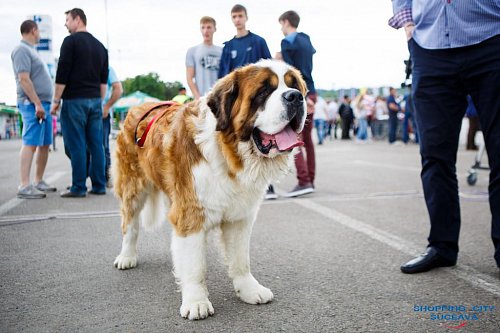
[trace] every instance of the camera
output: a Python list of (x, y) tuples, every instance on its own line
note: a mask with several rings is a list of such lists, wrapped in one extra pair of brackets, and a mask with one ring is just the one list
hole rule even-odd
[(403, 88), (407, 87), (411, 85), (411, 79), (410, 79), (412, 72), (412, 64), (411, 55), (408, 60), (404, 60), (405, 68), (405, 72), (406, 76), (404, 81), (405, 82), (401, 83), (401, 88)]

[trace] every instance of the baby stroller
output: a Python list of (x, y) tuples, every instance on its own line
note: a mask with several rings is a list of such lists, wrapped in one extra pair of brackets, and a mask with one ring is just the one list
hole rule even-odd
[[(485, 148), (484, 139), (479, 148), (477, 154), (476, 154), (474, 163), (470, 169), (469, 169), (467, 178), (467, 182), (470, 186), (474, 186), (477, 181), (477, 170), (489, 170), (489, 167), (481, 164), (481, 161), (486, 150)], [(477, 111), (470, 95), (467, 96), (468, 106), (466, 112), (467, 117), (471, 118), (472, 117), (477, 117)]]
[(474, 186), (476, 184), (478, 175), (477, 176), (477, 171), (480, 170), (489, 170), (489, 166), (485, 165), (482, 165), (481, 162), (483, 156), (486, 151), (484, 141), (480, 146), (476, 155), (475, 158), (474, 164), (472, 166), (468, 171), (467, 182), (470, 186)]

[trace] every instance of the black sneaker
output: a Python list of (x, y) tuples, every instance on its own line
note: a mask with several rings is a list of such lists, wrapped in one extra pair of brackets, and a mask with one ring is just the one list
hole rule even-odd
[(269, 185), (268, 189), (265, 196), (265, 200), (274, 200), (278, 198), (278, 196), (274, 191), (274, 189), (273, 185)]

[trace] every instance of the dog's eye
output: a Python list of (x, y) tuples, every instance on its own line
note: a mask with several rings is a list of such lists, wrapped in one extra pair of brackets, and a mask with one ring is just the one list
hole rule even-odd
[(262, 98), (266, 97), (268, 93), (267, 89), (264, 89), (260, 91), (257, 96)]

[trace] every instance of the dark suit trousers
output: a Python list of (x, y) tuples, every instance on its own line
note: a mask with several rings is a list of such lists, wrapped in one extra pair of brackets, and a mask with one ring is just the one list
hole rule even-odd
[(476, 45), (459, 48), (432, 50), (422, 48), (413, 40), (409, 40), (409, 47), (413, 62), (413, 91), (416, 110), (416, 119), (421, 137), (420, 146), (422, 165), (421, 176), (426, 203), (430, 218), (431, 228), (428, 240), (430, 246), (435, 246), (440, 254), (449, 259), (456, 259), (458, 251), (458, 244), (460, 225), (460, 210), (456, 169), (457, 152), (461, 125), (467, 105), (466, 95), (470, 94), (477, 108), (488, 154), (490, 170), (489, 191), (489, 200), (492, 217), (492, 227), (491, 234), (496, 249), (495, 258), (500, 268), (500, 34)]

